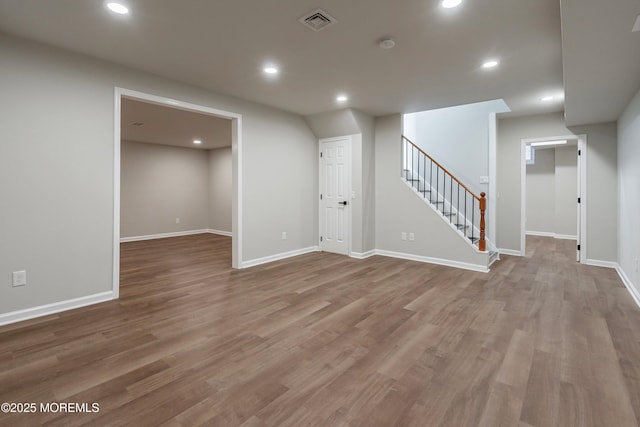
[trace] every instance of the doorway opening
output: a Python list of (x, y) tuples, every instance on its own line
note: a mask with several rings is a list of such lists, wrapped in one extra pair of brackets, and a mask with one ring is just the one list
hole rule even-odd
[(526, 255), (526, 236), (531, 235), (576, 240), (576, 260), (581, 263), (586, 262), (586, 209), (587, 205), (586, 194), (586, 135), (568, 135), (539, 138), (521, 139), (521, 257)]
[[(120, 252), (121, 230), (124, 225), (127, 233), (132, 235), (129, 240), (136, 240), (136, 235), (142, 235), (141, 241), (146, 237), (170, 237), (174, 235), (193, 234), (197, 231), (231, 235), (231, 268), (242, 268), (241, 179), (241, 124), (242, 118), (239, 114), (158, 96), (116, 87), (114, 109), (114, 190), (113, 267), (113, 288), (114, 298), (119, 298), (120, 282)], [(160, 143), (168, 150), (181, 150), (174, 145), (185, 147), (198, 146), (205, 148), (218, 148), (221, 152), (207, 155), (203, 152), (196, 154), (196, 150), (186, 150), (196, 155), (195, 161), (212, 163), (220, 162), (223, 157), (231, 160), (230, 190), (231, 194), (231, 231), (216, 229), (230, 227), (204, 228), (200, 227), (192, 233), (181, 231), (165, 233), (152, 231), (167, 227), (167, 218), (163, 218), (164, 224), (141, 224), (140, 212), (129, 215), (123, 225), (121, 210), (124, 195), (127, 203), (136, 204), (140, 207), (145, 204), (135, 202), (135, 194), (121, 192), (122, 172), (122, 144), (125, 124), (128, 140), (135, 139), (132, 135), (151, 135), (158, 141), (127, 141), (125, 150), (134, 153), (147, 150), (144, 146), (146, 142)], [(177, 117), (186, 117), (185, 112), (194, 115), (188, 120), (209, 119), (207, 123), (214, 127), (218, 125), (222, 136), (226, 135), (227, 142), (206, 141), (204, 136), (195, 135), (187, 140), (179, 136), (180, 126), (163, 127), (162, 114), (173, 114)], [(132, 123), (122, 123), (123, 109), (129, 111), (132, 107), (143, 108), (145, 114), (155, 117), (157, 126), (155, 130), (130, 129), (129, 126), (143, 128), (145, 124), (143, 120)], [(166, 211), (164, 217), (170, 216), (171, 228), (179, 230), (183, 220), (191, 221), (195, 224), (201, 224), (210, 218), (191, 218), (199, 216), (189, 211), (183, 219), (178, 213), (169, 215)], [(193, 176), (190, 182), (174, 191), (174, 196), (182, 200), (181, 191), (188, 193), (193, 191), (200, 176)], [(211, 206), (203, 206), (200, 210), (204, 209), (209, 216)], [(197, 195), (191, 194), (191, 201), (197, 200)], [(155, 178), (162, 177), (162, 173), (157, 171)], [(171, 179), (167, 177), (167, 185), (171, 185)], [(128, 171), (137, 169), (127, 167)], [(184, 170), (192, 169), (187, 165)], [(188, 199), (184, 203), (191, 203)], [(159, 167), (151, 165), (150, 168)]]

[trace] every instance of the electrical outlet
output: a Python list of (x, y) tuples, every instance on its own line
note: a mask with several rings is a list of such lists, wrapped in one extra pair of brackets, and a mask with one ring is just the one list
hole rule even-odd
[(178, 216), (175, 220), (176, 225), (177, 224), (180, 224), (180, 219)]
[(415, 240), (415, 236), (413, 232), (412, 232), (410, 233), (409, 234), (409, 241), (413, 241)]
[(12, 286), (14, 287), (25, 286), (26, 284), (26, 272), (27, 271), (23, 270), (21, 271), (17, 271), (13, 272), (13, 281)]
[(402, 241), (406, 241), (407, 239), (407, 234), (406, 232), (402, 232), (401, 235), (401, 239)]
[(286, 240), (287, 238), (287, 233), (283, 231), (282, 234), (282, 240)]

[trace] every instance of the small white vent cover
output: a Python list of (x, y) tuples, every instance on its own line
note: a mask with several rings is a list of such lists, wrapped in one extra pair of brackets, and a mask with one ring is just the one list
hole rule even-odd
[(298, 21), (314, 31), (317, 32), (326, 28), (338, 22), (338, 21), (326, 12), (319, 8), (300, 17)]

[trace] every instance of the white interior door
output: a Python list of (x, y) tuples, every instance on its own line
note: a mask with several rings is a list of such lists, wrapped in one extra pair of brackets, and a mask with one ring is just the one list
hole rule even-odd
[(320, 140), (320, 242), (321, 250), (329, 252), (347, 255), (349, 254), (350, 226), (350, 201), (348, 196), (350, 192), (350, 136)]

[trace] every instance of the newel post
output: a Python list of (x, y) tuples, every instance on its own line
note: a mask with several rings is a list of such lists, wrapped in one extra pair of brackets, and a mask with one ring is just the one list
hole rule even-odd
[(479, 202), (480, 214), (480, 236), (478, 246), (479, 251), (486, 251), (485, 230), (485, 221), (486, 199), (486, 193), (482, 192), (480, 195), (481, 197)]

